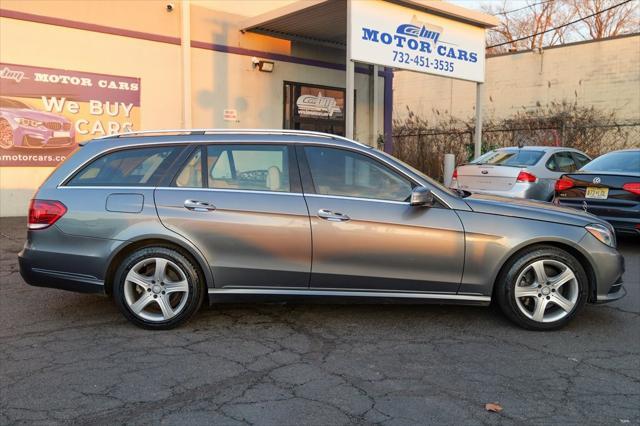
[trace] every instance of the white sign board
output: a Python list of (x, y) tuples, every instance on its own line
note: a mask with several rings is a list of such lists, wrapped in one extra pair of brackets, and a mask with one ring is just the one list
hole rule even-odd
[(235, 109), (224, 109), (223, 112), (223, 117), (224, 121), (234, 121), (234, 122), (238, 121), (238, 117), (237, 110)]
[(351, 60), (398, 68), (478, 82), (484, 82), (485, 52), (485, 30), (479, 27), (441, 17), (381, 0), (358, 0), (351, 3)]

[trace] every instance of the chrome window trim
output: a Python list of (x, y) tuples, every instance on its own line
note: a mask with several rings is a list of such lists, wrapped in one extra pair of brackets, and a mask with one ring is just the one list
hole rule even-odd
[(280, 191), (258, 190), (232, 189), (218, 188), (209, 188), (187, 187), (171, 187), (161, 186), (159, 187), (154, 187), (153, 189), (163, 190), (198, 191), (224, 192), (233, 193), (267, 194), (284, 195), (302, 196), (304, 194), (297, 192)]
[(342, 196), (336, 195), (314, 194), (308, 194), (304, 193), (305, 197), (322, 198), (330, 198), (346, 200), (362, 201), (373, 202), (377, 202), (391, 204), (406, 205), (410, 205), (410, 202), (379, 199), (367, 198), (358, 197)]
[(399, 291), (356, 291), (329, 289), (325, 290), (321, 289), (305, 289), (251, 288), (210, 288), (207, 292), (211, 295), (219, 294), (254, 295), (280, 295), (325, 296), (352, 297), (382, 297), (442, 300), (452, 300), (482, 302), (491, 302), (491, 296), (465, 294), (445, 293), (409, 292)]

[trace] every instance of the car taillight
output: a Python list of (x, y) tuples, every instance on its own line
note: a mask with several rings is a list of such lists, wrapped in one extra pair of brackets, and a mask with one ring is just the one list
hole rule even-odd
[(529, 172), (521, 171), (518, 175), (516, 180), (518, 181), (516, 182), (535, 182), (537, 181), (537, 177)]
[(640, 182), (634, 182), (630, 183), (627, 183), (623, 185), (623, 189), (627, 191), (635, 194), (640, 195)]
[(43, 229), (49, 227), (62, 217), (67, 211), (67, 209), (65, 205), (59, 201), (51, 200), (44, 200), (32, 199), (29, 207), (28, 224), (28, 228), (32, 230)]
[(572, 181), (568, 179), (562, 178), (558, 180), (557, 180), (555, 184), (555, 191), (563, 191), (572, 188), (574, 185), (573, 181)]
[(458, 176), (457, 168), (456, 170), (455, 168), (452, 176), (452, 180), (453, 179), (457, 180)]

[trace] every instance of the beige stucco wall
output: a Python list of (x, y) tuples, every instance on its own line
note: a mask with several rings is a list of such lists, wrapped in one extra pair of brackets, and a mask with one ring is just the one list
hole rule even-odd
[[(111, 74), (141, 78), (141, 129), (181, 128), (181, 53), (179, 45), (152, 41), (0, 17), (0, 62)], [(197, 128), (281, 128), (283, 120), (283, 81), (290, 81), (340, 87), (345, 87), (343, 71), (276, 61), (274, 73), (261, 73), (251, 67), (251, 57), (192, 47), (192, 125)], [(287, 55), (294, 55), (343, 64), (344, 59), (339, 52), (308, 46), (292, 46), (290, 42), (254, 34), (240, 35), (239, 24), (245, 18), (291, 2), (291, 0), (259, 0), (194, 2), (191, 11), (193, 40)], [(27, 0), (3, 0), (0, 8), (179, 38), (179, 9), (169, 14), (165, 9), (166, 1), (140, 0), (121, 2), (97, 0), (86, 2), (63, 0), (54, 2)], [(29, 199), (53, 168), (45, 167), (0, 167), (0, 216), (25, 215)], [(356, 74), (356, 138), (364, 142), (369, 142), (369, 76)], [(223, 121), (223, 111), (227, 108), (238, 109), (238, 122)], [(380, 78), (380, 107), (378, 123), (382, 127), (383, 84)]]
[[(590, 106), (615, 113), (620, 120), (640, 120), (640, 35), (565, 46), (537, 52), (527, 52), (491, 57), (486, 60), (486, 78), (484, 104), (484, 117), (498, 119), (510, 116), (518, 110), (533, 110), (539, 105), (544, 106), (553, 101), (560, 102), (577, 100), (579, 105)], [(407, 117), (407, 107), (424, 119), (437, 121), (450, 116), (462, 119), (469, 119), (475, 115), (475, 84), (410, 72), (400, 71), (394, 75), (394, 118)]]

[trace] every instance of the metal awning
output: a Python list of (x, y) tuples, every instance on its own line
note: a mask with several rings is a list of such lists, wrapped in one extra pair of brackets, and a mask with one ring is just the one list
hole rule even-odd
[[(283, 7), (251, 18), (241, 23), (241, 32), (252, 32), (293, 41), (299, 41), (324, 46), (344, 49), (346, 45), (347, 17), (347, 9), (346, 0), (302, 0)], [(498, 24), (498, 20), (493, 16), (463, 8), (443, 1), (435, 0), (386, 0), (400, 5), (484, 28), (489, 28)]]

